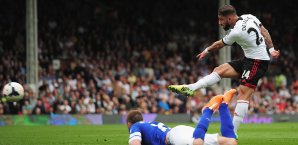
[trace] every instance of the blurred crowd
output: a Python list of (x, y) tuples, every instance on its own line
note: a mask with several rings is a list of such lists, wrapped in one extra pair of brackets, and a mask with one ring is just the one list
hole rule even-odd
[[(91, 0), (87, 1), (75, 0), (71, 3), (57, 0), (47, 1), (38, 1), (38, 36), (39, 81), (38, 85), (39, 93), (35, 93), (25, 81), (26, 76), (25, 1), (19, 0), (15, 2), (5, 0), (1, 6), (0, 20), (0, 87), (11, 81), (17, 81), (25, 87), (25, 95), (22, 101), (11, 103), (0, 103), (0, 114), (48, 114), (52, 113), (71, 114), (84, 114), (95, 113), (111, 115), (116, 114), (125, 115), (131, 108), (139, 108), (144, 113), (158, 113), (163, 114), (186, 113), (192, 114), (200, 111), (203, 105), (213, 96), (222, 92), (223, 88), (219, 84), (208, 88), (198, 90), (194, 97), (189, 97), (172, 93), (167, 90), (167, 86), (171, 84), (184, 84), (193, 83), (202, 77), (210, 73), (218, 63), (219, 53), (213, 53), (204, 60), (200, 62), (195, 58), (196, 54), (203, 50), (206, 46), (218, 39), (217, 10), (217, 2), (190, 0), (192, 1), (141, 1), (133, 0), (129, 3), (122, 1), (101, 1)], [(297, 27), (294, 22), (298, 22), (296, 17), (290, 17), (298, 11), (290, 3), (282, 3), (274, 0), (272, 4), (280, 7), (256, 6), (254, 12), (250, 7), (262, 2), (253, 0), (244, 2), (238, 1), (233, 5), (239, 10), (237, 14), (251, 13), (259, 17), (264, 26), (269, 30), (276, 48), (281, 50), (281, 57), (277, 60), (272, 60), (267, 75), (260, 80), (257, 88), (250, 102), (250, 113), (277, 114), (298, 114), (298, 69), (295, 65), (297, 61), (296, 41)], [(234, 44), (231, 49), (233, 59), (243, 56), (240, 47)], [(238, 80), (232, 80), (232, 87), (239, 85)], [(235, 101), (231, 104), (231, 110), (236, 106)], [(281, 12), (289, 13), (289, 17), (285, 17)]]

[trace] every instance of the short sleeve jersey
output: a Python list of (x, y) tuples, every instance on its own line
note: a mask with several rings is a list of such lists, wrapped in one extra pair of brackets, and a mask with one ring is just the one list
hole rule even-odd
[(170, 128), (163, 124), (164, 123), (156, 122), (146, 122), (140, 121), (142, 122), (138, 122), (132, 125), (129, 130), (130, 134), (129, 139), (129, 143), (134, 140), (138, 140), (142, 142), (140, 143), (143, 145), (165, 145), (165, 141), (167, 133), (170, 131)]
[(256, 17), (250, 14), (246, 14), (239, 17), (239, 18), (235, 25), (230, 31), (222, 40), (226, 45), (231, 45), (235, 42), (241, 46), (244, 52), (245, 57), (253, 59), (266, 60), (270, 60), (266, 47), (265, 40), (261, 33), (260, 29), (261, 23)]

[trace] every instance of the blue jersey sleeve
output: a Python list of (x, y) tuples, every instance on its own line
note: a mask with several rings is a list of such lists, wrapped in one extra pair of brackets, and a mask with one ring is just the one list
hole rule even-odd
[(129, 143), (134, 140), (139, 140), (141, 142), (142, 141), (142, 137), (140, 129), (138, 125), (139, 124), (135, 124), (133, 125), (132, 125), (129, 131), (130, 132), (129, 141), (128, 140)]
[(129, 141), (127, 142), (131, 143), (133, 141), (140, 141), (142, 145), (165, 145), (166, 135), (167, 133), (170, 129), (162, 123), (158, 122), (145, 122), (141, 121), (131, 125), (131, 127), (129, 129)]

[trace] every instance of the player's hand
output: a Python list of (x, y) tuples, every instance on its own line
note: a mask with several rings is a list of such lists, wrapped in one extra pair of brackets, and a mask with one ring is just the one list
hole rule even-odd
[(201, 53), (196, 56), (199, 60), (200, 61), (205, 57), (206, 57), (207, 54), (206, 51), (202, 51)]
[(270, 52), (271, 56), (276, 59), (277, 58), (279, 57), (280, 53), (280, 51), (278, 50), (274, 50)]

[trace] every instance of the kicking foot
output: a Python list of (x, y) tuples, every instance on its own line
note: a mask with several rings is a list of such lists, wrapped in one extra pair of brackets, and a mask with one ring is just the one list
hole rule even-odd
[(171, 91), (179, 94), (183, 94), (189, 96), (193, 96), (195, 91), (190, 89), (187, 85), (171, 85), (167, 88)]

